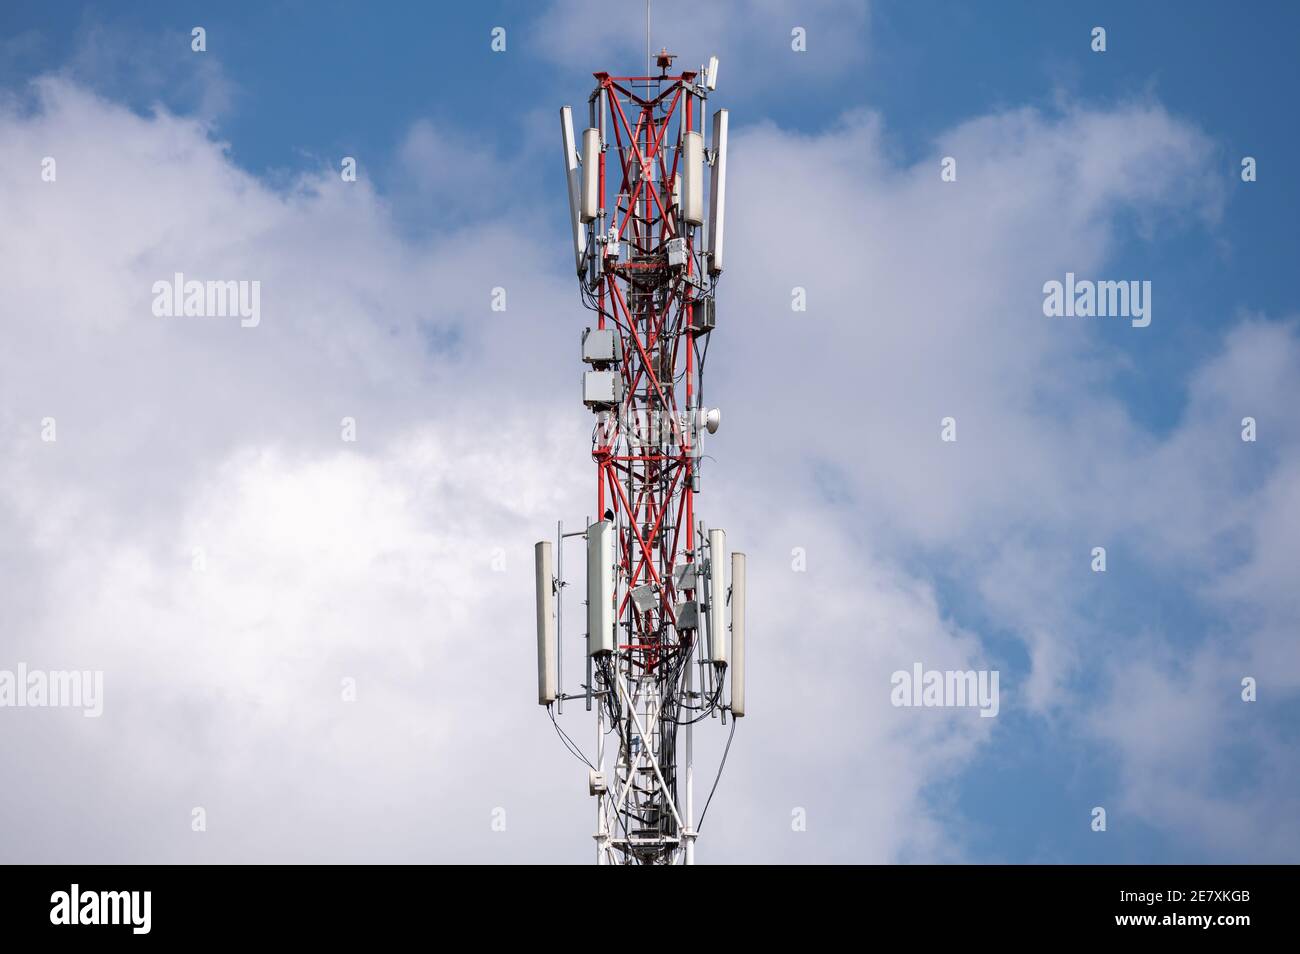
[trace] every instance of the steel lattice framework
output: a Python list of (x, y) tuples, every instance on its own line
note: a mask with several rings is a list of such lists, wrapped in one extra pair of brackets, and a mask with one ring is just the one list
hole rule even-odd
[[(673, 57), (662, 52), (659, 76), (616, 76), (597, 72), (581, 153), (575, 149), (567, 108), (562, 110), (577, 272), (582, 299), (611, 350), (587, 359), (609, 393), (583, 399), (597, 414), (592, 440), (598, 521), (581, 534), (558, 534), (588, 539), (588, 673), (584, 687), (588, 708), (597, 708), (597, 761), (591, 765), (591, 793), (598, 797), (596, 842), (598, 863), (692, 863), (694, 853), (692, 724), (721, 715), (725, 722), (729, 705), (723, 700), (728, 637), (720, 608), (730, 596), (717, 569), (726, 558), (720, 530), (709, 534), (695, 512), (702, 432), (717, 427), (702, 405), (703, 370), (714, 313), (714, 287), (721, 263), (704, 246), (703, 173), (718, 157), (703, 146), (708, 90), (691, 70), (669, 75)], [(592, 581), (604, 568), (591, 547), (612, 532), (612, 640), (593, 642), (592, 601), (606, 593)], [(604, 769), (606, 735), (617, 736), (618, 754), (608, 781)], [(582, 199), (575, 198), (576, 159), (582, 159)], [(551, 571), (538, 562), (539, 595)], [(725, 139), (725, 110), (713, 137)], [(684, 759), (678, 759), (679, 729), (685, 737)], [(562, 572), (554, 588), (562, 597)]]
[[(694, 558), (693, 416), (681, 412), (694, 407), (699, 390), (699, 357), (689, 321), (699, 287), (691, 280), (703, 273), (695, 253), (695, 229), (681, 223), (672, 200), (678, 169), (681, 137), (667, 138), (675, 118), (683, 131), (691, 129), (696, 98), (683, 92), (695, 74), (685, 74), (667, 81), (647, 81), (643, 96), (633, 91), (636, 80), (597, 75), (596, 104), (614, 148), (602, 153), (601, 181), (608, 181), (609, 157), (616, 157), (615, 176), (619, 182), (612, 226), (629, 251), (625, 260), (604, 271), (598, 285), (599, 322), (614, 321), (623, 339), (624, 401), (620, 416), (597, 426), (593, 455), (598, 467), (598, 513), (605, 513), (608, 496), (617, 522), (617, 551), (620, 564), (619, 615), (629, 638), (618, 646), (614, 691), (622, 687), (628, 721), (640, 707), (642, 744), (632, 753), (627, 731), (618, 762), (617, 789), (631, 788), (623, 820), (636, 827), (623, 833), (629, 842), (650, 841), (639, 854), (653, 860), (677, 843), (684, 825), (677, 807), (675, 749), (677, 712), (681, 709), (680, 674), (688, 669), (695, 632), (676, 629), (673, 571), (680, 549), (686, 562)], [(631, 604), (630, 589), (643, 582), (656, 584), (659, 600), (643, 613)], [(677, 236), (686, 240), (685, 265), (674, 270), (667, 263), (666, 241)], [(618, 446), (625, 429), (631, 439)]]

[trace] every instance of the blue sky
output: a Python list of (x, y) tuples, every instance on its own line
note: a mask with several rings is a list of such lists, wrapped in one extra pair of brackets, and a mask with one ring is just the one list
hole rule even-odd
[[(1010, 163), (1083, 153), (1103, 161), (1151, 133), (1085, 212), (1064, 208), (1080, 190), (1045, 173), (1024, 194), (1048, 198), (1025, 210), (1008, 197), (1007, 227), (983, 233), (979, 152), (960, 152), (961, 235), (944, 231), (947, 220), (870, 221), (871, 243), (832, 243), (844, 262), (819, 285), (803, 276), (825, 257), (815, 237), (862, 223), (796, 219), (808, 243), (790, 255), (789, 276), (756, 266), (741, 301), (753, 316), (777, 322), (795, 283), (840, 304), (832, 340), (925, 367), (928, 339), (895, 341), (890, 321), (946, 281), (973, 282), (970, 322), (1025, 322), (1025, 332), (989, 327), (989, 375), (950, 385), (941, 344), (928, 394), (870, 388), (852, 396), (905, 423), (932, 397), (1015, 411), (977, 464), (950, 464), (891, 443), (886, 428), (865, 430), (851, 454), (813, 437), (770, 471), (756, 469), (748, 422), (716, 454), (739, 460), (715, 484), (783, 496), (806, 526), (788, 540), (757, 518), (766, 505), (720, 493), (736, 524), (770, 532), (773, 567), (802, 532), (863, 563), (847, 576), (771, 584), (773, 593), (824, 602), (868, 577), (894, 595), (929, 591), (899, 613), (925, 616), (935, 652), (967, 653), (1000, 667), (1010, 702), (987, 735), (962, 726), (913, 772), (909, 797), (879, 811), (879, 825), (901, 825), (911, 804), (936, 823), (898, 843), (862, 833), (860, 859), (1085, 862), (1256, 860), (1295, 853), (1294, 819), (1277, 846), (1254, 845), (1245, 820), (1224, 825), (1229, 842), (1200, 835), (1225, 804), (1261, 818), (1290, 808), (1297, 708), (1295, 659), (1275, 641), (1296, 623), (1267, 525), (1290, 526), (1297, 449), (1290, 423), (1220, 473), (1202, 438), (1221, 417), (1229, 436), (1244, 412), (1221, 395), (1292, 396), (1298, 193), (1286, 163), (1300, 148), (1293, 110), (1300, 9), (1279, 2), (1249, 10), (1218, 3), (884, 3), (776, 5), (741, 30), (720, 32), (721, 90), (757, 185), (782, 183), (784, 158), (811, 154), (833, 165), (844, 212), (944, 209), (924, 179), (951, 142), (1011, 148)], [(559, 104), (584, 101), (594, 69), (634, 70), (642, 5), (627, 3), (616, 43), (562, 4), (135, 3), (8, 2), (0, 13), (0, 88), (40, 112), (30, 81), (54, 73), (155, 125), (153, 107), (203, 120), (202, 136), (267, 199), (248, 214), (251, 221), (308, 180), (330, 226), (358, 215), (358, 238), (384, 257), (383, 284), (366, 290), (395, 342), (409, 330), (432, 348), (387, 380), (378, 372), (348, 395), (385, 415), (394, 434), (438, 406), (418, 382), (462, 379), (439, 356), (480, 357), (517, 340), (485, 341), (458, 285), (455, 245), (500, 259), (527, 317), (577, 328), (584, 319), (568, 286), (554, 116)], [(1148, 329), (1103, 320), (1050, 338), (1036, 313), (1042, 282), (1064, 271), (1035, 262), (1003, 288), (1036, 246), (1018, 227), (1040, 228), (1045, 261), (1082, 262), (1079, 273), (1153, 282), (1157, 316)], [(1159, 735), (1179, 728), (1175, 699), (1196, 687), (1235, 700), (1236, 669), (1214, 683), (1215, 664), (1234, 655), (1284, 661), (1285, 679), (1257, 704), (1258, 736), (1215, 714), (1203, 765), (1163, 755)], [(907, 755), (847, 730), (839, 745), (873, 754), (841, 777), (796, 740), (737, 747), (740, 779), (761, 780), (768, 761), (830, 774), (818, 798), (843, 813), (854, 787)], [(755, 388), (780, 352), (718, 343), (719, 394), (772, 410)], [(902, 295), (842, 294), (844, 278), (896, 244), (908, 263), (931, 277)], [(1152, 742), (1127, 746), (1116, 735), (1126, 686), (1151, 675)], [(945, 287), (935, 334), (960, 349), (983, 337), (962, 320), (963, 296)], [(775, 204), (752, 212), (737, 251), (763, 251), (787, 224)], [(568, 456), (537, 449), (536, 474), (586, 487), (581, 444)], [(1108, 575), (1056, 576), (1065, 552), (1087, 553), (1101, 535), (1108, 542)], [(344, 154), (358, 157), (365, 199), (330, 198), (329, 174)], [(806, 364), (793, 372), (788, 404), (807, 404), (822, 370)], [(414, 173), (423, 128), (451, 171)], [(1249, 358), (1272, 354), (1282, 369), (1252, 393)], [(299, 370), (310, 389), (334, 374), (333, 354)], [(1025, 392), (1000, 393), (1025, 340)], [(793, 191), (813, 203), (824, 171), (811, 164)], [(522, 406), (538, 379), (507, 376), (502, 390)], [(654, 19), (653, 46), (679, 47), (666, 13)], [(1198, 801), (1165, 813), (1160, 798), (1199, 785)], [(788, 24), (808, 24), (809, 53), (790, 53)], [(929, 509), (923, 493), (971, 501), (968, 510)], [(208, 30), (202, 67), (187, 46), (192, 25)], [(1112, 805), (1104, 837), (1088, 829), (1088, 811)], [(811, 861), (828, 855), (782, 842), (782, 856)], [(747, 860), (738, 821), (723, 856)], [(235, 435), (206, 469), (240, 460)], [(979, 125), (1031, 110), (1027, 127)], [(1241, 182), (1241, 157), (1258, 159), (1259, 181)], [(492, 27), (507, 27), (507, 53), (489, 50)], [(1108, 51), (1092, 53), (1089, 32), (1105, 26)], [(1015, 487), (1058, 479), (1061, 496)], [(811, 667), (797, 693), (814, 692), (823, 670)], [(1069, 478), (1097, 472), (1083, 500)], [(1035, 672), (1050, 682), (1042, 698), (1025, 689)], [(1003, 254), (962, 264), (986, 242)], [(379, 333), (361, 349), (369, 357), (386, 353)], [(539, 354), (565, 354), (536, 331)], [(520, 356), (491, 358), (488, 369), (514, 367)], [(1049, 450), (1030, 446), (1058, 423)], [(737, 819), (768, 818), (758, 801)], [(474, 534), (500, 516), (488, 505)], [(520, 527), (530, 540), (546, 522)]]

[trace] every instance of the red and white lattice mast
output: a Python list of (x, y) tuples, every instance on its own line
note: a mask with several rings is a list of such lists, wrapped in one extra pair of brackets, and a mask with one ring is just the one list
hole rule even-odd
[[(589, 101), (589, 126), (575, 139), (570, 106), (560, 110), (576, 271), (583, 302), (596, 316), (582, 336), (583, 402), (595, 414), (592, 453), (596, 466), (596, 521), (583, 529), (537, 545), (539, 699), (554, 720), (566, 701), (581, 698), (597, 715), (595, 759), (589, 760), (556, 721), (563, 740), (589, 767), (589, 793), (597, 799), (597, 863), (693, 863), (696, 831), (692, 748), (694, 724), (744, 715), (744, 553), (727, 554), (724, 531), (706, 527), (696, 510), (703, 435), (717, 431), (721, 414), (703, 406), (704, 361), (716, 323), (715, 288), (723, 266), (728, 111), (707, 112), (708, 95), (716, 87), (717, 59), (701, 70), (670, 74), (674, 57), (663, 50), (657, 58), (660, 75), (617, 77), (601, 72)], [(586, 542), (587, 609), (586, 678), (579, 693), (563, 689), (563, 546), (578, 536)], [(615, 761), (607, 772), (605, 750), (609, 735), (618, 741)]]

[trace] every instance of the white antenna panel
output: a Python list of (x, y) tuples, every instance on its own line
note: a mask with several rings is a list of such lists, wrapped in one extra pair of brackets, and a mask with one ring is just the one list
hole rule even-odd
[(558, 670), (556, 631), (555, 596), (553, 581), (552, 544), (543, 540), (535, 545), (538, 664), (538, 689), (539, 705), (549, 705), (557, 698)]
[(726, 582), (726, 543), (725, 530), (709, 530), (709, 580), (708, 627), (710, 659), (716, 665), (726, 666), (728, 657), (728, 649), (725, 622)]
[(708, 248), (710, 253), (710, 274), (719, 274), (723, 269), (725, 196), (726, 178), (726, 161), (728, 130), (728, 110), (720, 109), (714, 114), (713, 127), (713, 146), (715, 154), (710, 185), (710, 207)]
[(746, 554), (738, 552), (731, 555), (731, 642), (732, 656), (730, 665), (731, 689), (731, 709), (734, 719), (745, 716), (745, 634)]
[(576, 144), (574, 138), (571, 107), (565, 106), (561, 108), (561, 118), (566, 180), (569, 200), (570, 220), (573, 238), (575, 265), (578, 274), (582, 273), (585, 254), (585, 231), (581, 225), (579, 215), (579, 206), (577, 160)]
[(704, 143), (702, 133), (690, 131), (683, 135), (681, 162), (678, 174), (681, 181), (681, 214), (685, 223), (697, 226), (703, 224), (704, 193), (703, 189)]
[(580, 212), (580, 221), (585, 224), (596, 219), (599, 212), (600, 203), (599, 186), (599, 169), (601, 149), (599, 130), (592, 128), (583, 131), (582, 150), (582, 186)]
[(588, 654), (594, 656), (612, 653), (614, 646), (614, 610), (615, 588), (614, 528), (612, 522), (603, 520), (589, 526), (587, 534), (588, 598)]

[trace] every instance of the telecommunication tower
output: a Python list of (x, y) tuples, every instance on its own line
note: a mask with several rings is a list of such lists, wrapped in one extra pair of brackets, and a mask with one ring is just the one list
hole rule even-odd
[[(715, 291), (723, 267), (728, 112), (708, 112), (708, 95), (717, 87), (717, 58), (698, 71), (671, 72), (674, 57), (664, 50), (656, 57), (659, 75), (621, 77), (596, 72), (587, 128), (575, 139), (571, 107), (560, 110), (575, 267), (582, 301), (596, 316), (581, 338), (583, 402), (595, 416), (591, 454), (596, 465), (595, 521), (570, 534), (559, 523), (555, 543), (536, 543), (539, 701), (554, 721), (572, 699), (596, 712), (595, 756), (590, 761), (555, 720), (556, 731), (589, 769), (589, 794), (596, 799), (596, 863), (692, 864), (697, 836), (693, 740), (695, 724), (735, 723), (745, 712), (745, 554), (727, 553), (725, 531), (707, 527), (696, 511), (703, 435), (717, 431), (721, 412), (703, 405), (703, 369), (716, 322)], [(563, 552), (566, 540), (586, 541), (586, 674), (580, 691), (565, 692), (563, 682)], [(606, 772), (606, 738), (618, 743), (611, 770)]]

